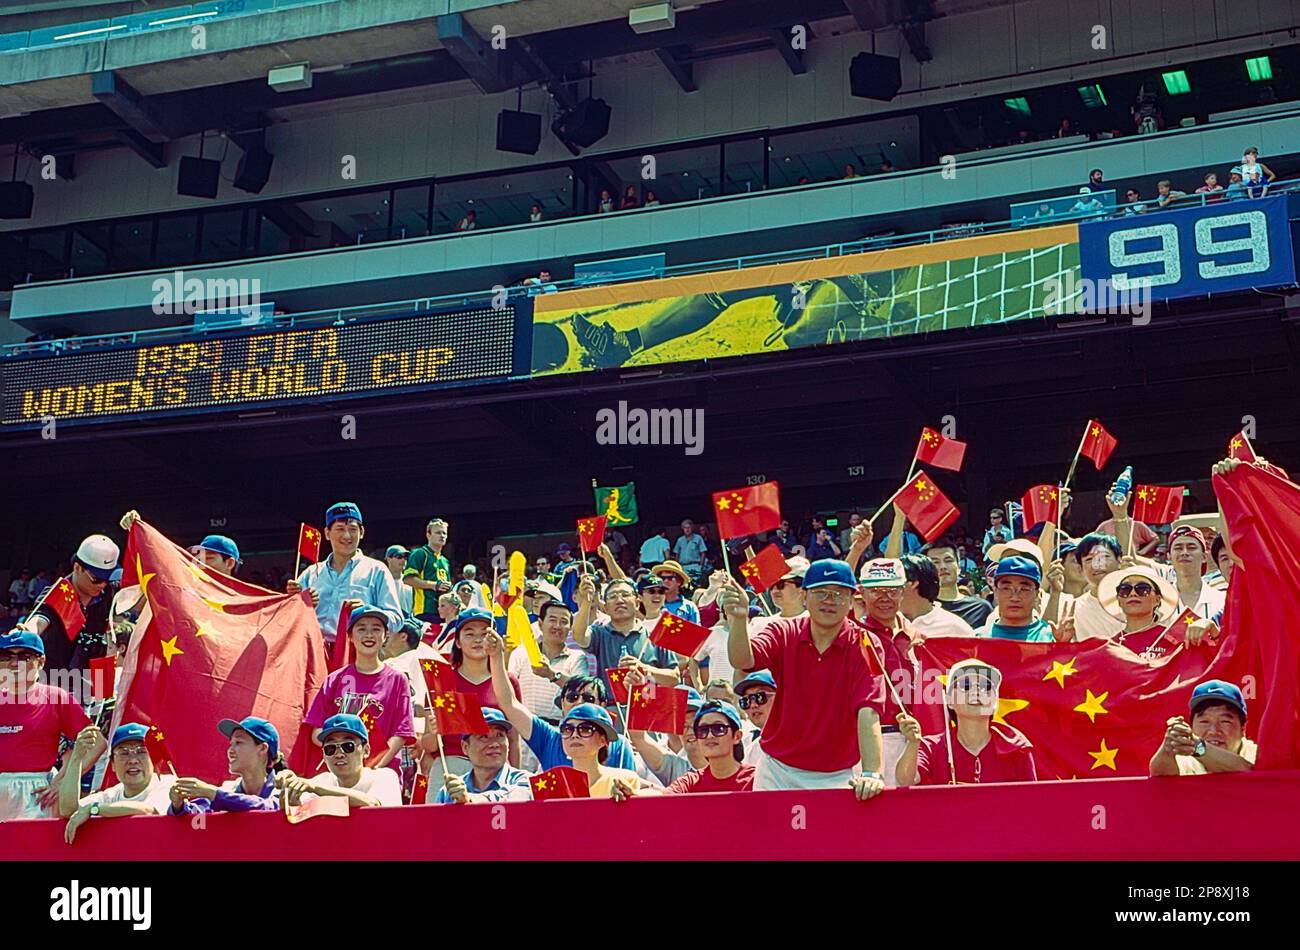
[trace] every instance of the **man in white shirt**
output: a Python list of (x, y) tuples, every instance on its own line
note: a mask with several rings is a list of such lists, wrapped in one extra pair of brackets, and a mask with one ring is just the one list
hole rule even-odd
[(940, 586), (938, 571), (932, 560), (926, 555), (905, 554), (901, 557), (907, 582), (903, 589), (901, 611), (916, 630), (927, 635), (962, 636), (974, 636), (974, 631), (965, 620), (941, 607), (937, 602)]
[(296, 805), (320, 796), (346, 797), (352, 807), (402, 806), (400, 781), (397, 772), (390, 768), (370, 768), (363, 765), (370, 752), (368, 729), (357, 715), (338, 714), (328, 718), (321, 727), (320, 738), (328, 772), (307, 780), (288, 770), (276, 774), (276, 787), (286, 789), (289, 805)]
[(150, 728), (140, 723), (126, 723), (115, 729), (110, 745), (113, 768), (120, 780), (119, 784), (80, 798), (81, 777), (92, 755), (102, 747), (103, 735), (95, 725), (87, 726), (78, 736), (72, 752), (72, 765), (65, 770), (59, 789), (59, 814), (69, 819), (65, 829), (65, 840), (71, 845), (81, 824), (91, 819), (166, 814), (170, 804), (170, 789), (176, 780), (174, 775), (159, 776), (155, 773), (145, 740)]
[(1075, 639), (1104, 638), (1108, 640), (1124, 628), (1124, 622), (1114, 617), (1102, 607), (1097, 595), (1100, 583), (1107, 574), (1119, 569), (1121, 552), (1120, 544), (1113, 535), (1096, 532), (1084, 536), (1077, 543), (1076, 552), (1089, 589), (1077, 597), (1074, 602)]
[(541, 668), (533, 668), (526, 650), (519, 646), (508, 653), (507, 670), (518, 678), (524, 704), (532, 714), (556, 724), (559, 720), (557, 698), (565, 682), (573, 676), (588, 674), (587, 654), (582, 650), (566, 646), (571, 630), (572, 613), (563, 601), (546, 599), (540, 609), (538, 624), (541, 631), (539, 646), (541, 655), (547, 665)]

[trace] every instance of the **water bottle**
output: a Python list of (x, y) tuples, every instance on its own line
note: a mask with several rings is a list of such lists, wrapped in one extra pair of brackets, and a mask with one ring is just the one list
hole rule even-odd
[(1115, 505), (1123, 504), (1129, 493), (1132, 487), (1132, 466), (1127, 466), (1116, 481), (1114, 486), (1110, 494), (1110, 499)]

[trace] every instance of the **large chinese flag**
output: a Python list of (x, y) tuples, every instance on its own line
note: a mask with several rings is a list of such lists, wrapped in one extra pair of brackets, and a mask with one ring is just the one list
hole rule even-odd
[(953, 471), (960, 471), (968, 443), (953, 439), (948, 439), (934, 429), (925, 426), (920, 437), (914, 459), (919, 463)]
[(914, 479), (896, 496), (895, 501), (915, 528), (920, 532), (927, 542), (932, 541), (957, 519), (959, 511), (939, 489), (924, 471), (920, 471)]
[(1234, 638), (1237, 642), (1236, 661), (1222, 678), (1255, 687), (1245, 691), (1249, 714), (1246, 733), (1259, 744), (1256, 768), (1300, 769), (1300, 624), (1300, 486), (1259, 465), (1243, 465), (1227, 476), (1215, 476), (1212, 481), (1229, 530), (1234, 553), (1243, 564), (1233, 571), (1224, 617), (1225, 642), (1219, 653), (1228, 651)]
[(68, 639), (75, 640), (85, 625), (86, 619), (75, 590), (67, 578), (62, 578), (49, 589), (41, 603), (42, 606), (47, 606), (57, 614), (62, 622)]
[(1095, 468), (1099, 471), (1103, 468), (1117, 445), (1117, 439), (1113, 436), (1096, 420), (1089, 420), (1080, 449), (1080, 454), (1093, 461)]
[(1133, 520), (1150, 524), (1171, 524), (1181, 515), (1185, 486), (1162, 486), (1138, 485), (1134, 493)]
[(208, 569), (146, 522), (137, 519), (130, 531), (123, 567), (123, 587), (138, 585), (146, 600), (125, 658), (112, 727), (134, 721), (160, 727), (178, 773), (217, 783), (228, 776), (227, 743), (216, 729), (222, 718), (238, 720), (253, 714), (275, 724), (287, 759), (299, 742), (301, 721), (323, 681), (325, 670), (323, 641), (310, 600), (306, 596), (275, 593)]
[(713, 493), (714, 507), (720, 539), (725, 540), (775, 529), (781, 525), (778, 482), (773, 481), (749, 487)]
[(1023, 522), (1026, 529), (1049, 522), (1056, 524), (1060, 524), (1058, 488), (1051, 485), (1039, 485), (1031, 488), (1025, 493), (1022, 499)]

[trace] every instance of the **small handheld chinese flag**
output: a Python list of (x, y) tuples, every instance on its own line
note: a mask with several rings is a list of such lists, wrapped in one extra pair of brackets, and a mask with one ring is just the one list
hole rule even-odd
[(869, 630), (864, 630), (861, 641), (861, 651), (869, 671), (874, 676), (884, 676), (885, 672), (881, 658), (877, 649), (874, 636)]
[(1027, 530), (1037, 525), (1049, 522), (1056, 524), (1060, 524), (1059, 499), (1059, 492), (1056, 486), (1048, 485), (1039, 485), (1031, 488), (1025, 493), (1022, 499), (1024, 525)]
[(607, 516), (601, 515), (577, 520), (578, 536), (582, 552), (587, 553), (595, 552), (603, 542), (607, 524)]
[[(1153, 646), (1161, 645), (1170, 653), (1179, 646), (1185, 645), (1187, 630), (1190, 624), (1201, 618), (1192, 608), (1185, 608), (1162, 633)], [(1216, 649), (1218, 645), (1207, 639), (1202, 641), (1202, 645)]]
[(66, 578), (62, 578), (52, 586), (44, 598), (43, 605), (49, 606), (59, 616), (69, 640), (75, 640), (85, 625), (86, 619), (75, 590)]
[(89, 665), (92, 693), (92, 700), (105, 700), (114, 695), (116, 663), (116, 653), (111, 653), (105, 657), (90, 659)]
[(713, 500), (719, 536), (723, 540), (771, 530), (780, 526), (781, 521), (778, 483), (773, 481), (753, 486), (714, 493)]
[(612, 687), (611, 691), (614, 701), (620, 705), (626, 705), (628, 701), (628, 691), (625, 681), (627, 676), (632, 670), (627, 667), (619, 667), (606, 670), (606, 675)]
[(903, 511), (906, 517), (928, 542), (936, 538), (958, 518), (959, 512), (955, 505), (941, 492), (926, 473), (922, 470), (895, 498), (895, 502)]
[(367, 730), (370, 753), (365, 762), (366, 767), (372, 767), (388, 752), (388, 738), (378, 725), (375, 711), (367, 705), (358, 715)]
[(348, 817), (350, 808), (349, 798), (341, 796), (318, 796), (297, 806), (285, 805), (284, 810), (287, 820), (291, 824), (298, 824), (311, 818), (323, 816)]
[(1102, 469), (1118, 444), (1117, 439), (1113, 436), (1096, 420), (1089, 420), (1079, 454), (1092, 460), (1098, 472)]
[(924, 427), (915, 454), (916, 461), (922, 464), (931, 465), (947, 470), (960, 471), (968, 443), (947, 438), (932, 428)]
[(629, 729), (680, 735), (684, 732), (688, 698), (687, 690), (651, 683), (633, 688), (629, 705), (628, 722)]
[(426, 804), (428, 795), (429, 783), (428, 776), (420, 774), (416, 777), (412, 792), (410, 804), (415, 805)]
[(585, 798), (589, 797), (589, 780), (587, 774), (570, 766), (558, 766), (529, 777), (534, 801), (542, 801), (558, 799)]
[(431, 694), (431, 703), (436, 720), (438, 731), (444, 735), (486, 734), (489, 730), (477, 698), (463, 693), (441, 691)]
[(1156, 525), (1171, 524), (1180, 516), (1182, 510), (1185, 486), (1162, 486), (1138, 485), (1135, 490), (1132, 516), (1134, 520)]
[(710, 629), (665, 611), (660, 617), (650, 635), (651, 642), (683, 657), (692, 657), (710, 636)]
[(1228, 449), (1228, 456), (1233, 459), (1237, 459), (1249, 463), (1256, 461), (1256, 455), (1249, 440), (1243, 432), (1240, 431), (1229, 440)]
[(430, 693), (455, 692), (456, 686), (455, 668), (450, 664), (430, 657), (420, 660), (421, 669), (426, 685)]
[(298, 541), (298, 553), (306, 560), (314, 562), (318, 560), (321, 541), (321, 532), (317, 529), (304, 523), (300, 523), (300, 529)]
[(742, 563), (739, 568), (742, 575), (757, 593), (761, 593), (774, 585), (790, 571), (789, 567), (777, 544), (770, 544), (752, 558)]
[(172, 757), (166, 745), (164, 732), (159, 725), (151, 725), (148, 729), (144, 741), (147, 750), (155, 772), (176, 774)]

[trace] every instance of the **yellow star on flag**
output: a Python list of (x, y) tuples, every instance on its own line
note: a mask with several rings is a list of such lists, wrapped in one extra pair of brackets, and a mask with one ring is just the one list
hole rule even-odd
[(196, 638), (215, 635), (214, 629), (207, 624), (201, 622), (198, 627), (195, 633)]
[(156, 575), (156, 573), (144, 573), (140, 557), (137, 551), (136, 558), (136, 575), (143, 594), (148, 598), (148, 584)]
[(640, 689), (635, 689), (631, 695), (631, 699), (634, 701), (640, 701), (642, 694)]
[(914, 486), (918, 492), (924, 492), (928, 488), (928, 484), (922, 479), (918, 479)]
[(1137, 496), (1139, 499), (1144, 501), (1148, 499), (1149, 496), (1146, 488), (1144, 487), (1137, 492)]
[(927, 430), (923, 433), (923, 437), (927, 444), (934, 444), (937, 440), (937, 438), (933, 432)]
[(175, 635), (169, 640), (160, 640), (164, 659), (168, 666), (170, 667), (173, 657), (178, 654), (183, 655), (184, 651), (177, 647), (176, 642), (179, 637)]
[(434, 697), (434, 703), (435, 707), (440, 708), (444, 707), (446, 704), (446, 699), (443, 695), (438, 695)]
[(1091, 436), (1095, 437), (1099, 436), (1101, 432), (1100, 426), (1094, 426), (1091, 431)]
[(728, 497), (724, 496), (718, 500), (717, 504), (719, 511), (725, 511), (729, 509), (730, 505)]
[(161, 727), (155, 725), (150, 727), (151, 737), (157, 741), (165, 741), (165, 736)]
[(1242, 440), (1233, 438), (1235, 439), (1232, 442), (1232, 448), (1235, 449), (1242, 447), (1243, 443)]
[(545, 790), (549, 788), (547, 777), (539, 777), (534, 785), (537, 790)]
[(1103, 705), (1108, 696), (1108, 692), (1104, 692), (1096, 697), (1091, 690), (1086, 690), (1086, 701), (1074, 707), (1074, 711), (1087, 714), (1091, 722), (1095, 723), (1097, 714), (1109, 714)]
[(226, 605), (221, 602), (207, 598), (199, 598), (208, 606), (218, 612), (225, 612)]
[(1087, 753), (1094, 758), (1094, 762), (1090, 769), (1094, 770), (1104, 765), (1114, 771), (1117, 770), (1115, 763), (1115, 758), (1119, 749), (1108, 749), (1104, 737), (1101, 742), (1100, 751)]
[(1063, 664), (1058, 661), (1052, 661), (1052, 668), (1042, 679), (1045, 681), (1052, 679), (1056, 680), (1061, 688), (1065, 688), (1065, 677), (1076, 674), (1078, 672), (1074, 667), (1077, 657), (1071, 657), (1068, 662)]
[(998, 707), (993, 717), (993, 721), (1006, 724), (1006, 716), (1026, 708), (1030, 705), (1029, 701), (1020, 699), (998, 697)]

